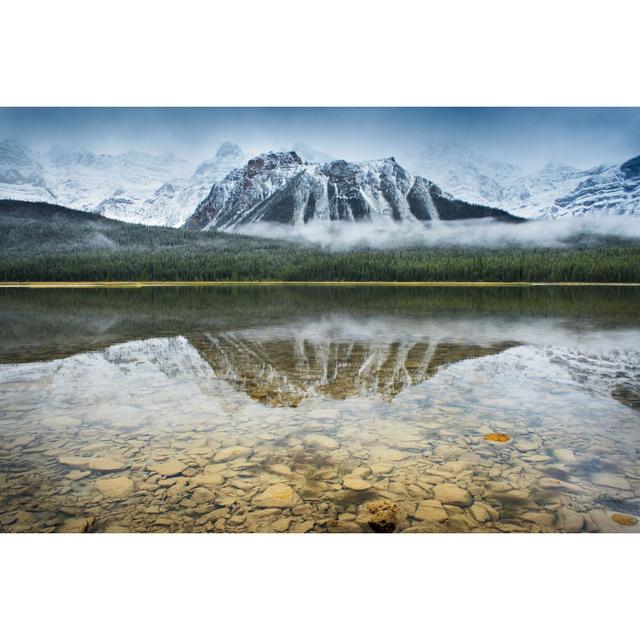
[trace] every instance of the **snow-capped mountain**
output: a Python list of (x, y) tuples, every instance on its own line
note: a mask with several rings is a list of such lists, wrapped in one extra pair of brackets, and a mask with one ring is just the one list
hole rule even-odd
[(159, 156), (133, 151), (118, 155), (96, 154), (83, 150), (71, 150), (55, 147), (45, 153), (37, 153), (13, 141), (1, 141), (0, 146), (0, 198), (54, 203), (76, 209), (98, 213), (108, 217), (128, 222), (178, 227), (192, 214), (198, 204), (209, 192), (213, 183), (218, 181), (234, 168), (243, 164), (247, 159), (238, 147), (230, 143), (222, 144), (213, 158), (204, 161), (194, 169), (188, 162), (172, 155)]
[(14, 141), (8, 140), (0, 140), (0, 197), (8, 199), (53, 202), (55, 197), (48, 188), (43, 169), (32, 152), (27, 148)]
[(392, 158), (374, 161), (350, 162), (339, 160), (321, 164), (305, 163), (295, 151), (285, 152), (269, 152), (253, 158), (243, 167), (232, 172), (212, 188), (211, 192), (185, 224), (188, 229), (228, 229), (254, 222), (273, 222), (289, 224), (303, 224), (311, 220), (370, 221), (382, 220), (405, 221), (431, 221), (473, 218), (491, 218), (507, 221), (518, 220), (503, 211), (459, 201), (442, 192), (437, 185), (424, 178), (411, 175)]
[(246, 154), (236, 145), (226, 141), (218, 149), (214, 157), (199, 164), (193, 174), (186, 180), (164, 183), (150, 198), (145, 201), (147, 219), (164, 221), (149, 223), (175, 227), (182, 226), (209, 193), (213, 185), (219, 182), (234, 169), (243, 165), (247, 160)]
[(540, 171), (530, 172), (519, 166), (507, 163), (491, 161), (459, 145), (447, 144), (430, 146), (416, 156), (409, 159), (409, 165), (415, 172), (427, 175), (455, 197), (466, 201), (504, 209), (515, 215), (527, 218), (545, 217), (550, 218), (573, 216), (636, 215), (640, 214), (640, 182), (638, 157), (619, 165), (603, 165), (585, 170), (561, 164), (548, 163)]
[(553, 217), (574, 216), (615, 215), (640, 216), (640, 156), (636, 156), (618, 166), (600, 166), (588, 172), (585, 177), (572, 191), (561, 197), (556, 199), (549, 215)]
[(564, 165), (547, 164), (541, 171), (531, 173), (514, 164), (490, 160), (460, 145), (454, 144), (433, 144), (409, 160), (409, 166), (415, 171), (429, 176), (455, 197), (466, 201), (504, 209), (520, 217), (535, 218), (550, 213), (555, 200), (574, 189), (584, 177), (586, 172)]

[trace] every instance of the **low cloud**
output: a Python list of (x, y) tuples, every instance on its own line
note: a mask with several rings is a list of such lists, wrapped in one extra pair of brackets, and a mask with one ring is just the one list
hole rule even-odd
[(324, 221), (317, 220), (295, 226), (275, 223), (254, 223), (235, 228), (236, 232), (263, 237), (296, 241), (326, 249), (339, 251), (361, 248), (382, 248), (386, 249), (421, 246), (459, 246), (495, 248), (503, 246), (558, 247), (572, 243), (579, 237), (588, 237), (596, 240), (611, 237), (640, 240), (640, 219), (625, 218), (620, 216), (607, 216), (596, 218), (571, 218), (551, 220), (536, 220), (521, 224), (509, 224), (487, 220), (471, 221), (441, 222), (434, 225), (417, 222), (397, 223), (390, 221), (362, 222)]

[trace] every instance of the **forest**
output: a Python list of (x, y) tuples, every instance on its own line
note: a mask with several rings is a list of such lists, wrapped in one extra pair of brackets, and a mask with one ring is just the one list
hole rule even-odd
[(623, 283), (640, 282), (640, 242), (618, 238), (576, 237), (572, 242), (559, 247), (504, 246), (492, 249), (450, 245), (439, 247), (418, 245), (400, 249), (359, 248), (341, 252), (322, 250), (312, 245), (216, 232), (202, 232), (130, 224), (49, 204), (0, 201), (0, 281), (217, 281), (383, 281), (600, 282)]

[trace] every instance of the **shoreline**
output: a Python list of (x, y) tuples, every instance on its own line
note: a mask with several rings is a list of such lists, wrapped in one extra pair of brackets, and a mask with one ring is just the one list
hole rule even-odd
[(374, 287), (527, 287), (640, 287), (640, 283), (590, 282), (530, 282), (516, 281), (510, 282), (488, 281), (372, 281), (147, 281), (116, 281), (30, 282), (0, 282), (0, 288), (6, 289), (11, 288), (45, 289), (66, 288), (78, 289), (89, 288), (138, 288), (161, 287), (214, 287), (237, 286), (286, 286), (359, 287), (363, 286)]

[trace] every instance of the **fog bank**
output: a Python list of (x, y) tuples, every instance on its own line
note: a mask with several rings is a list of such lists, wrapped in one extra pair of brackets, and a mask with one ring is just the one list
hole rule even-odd
[(434, 246), (462, 246), (496, 248), (510, 246), (535, 247), (561, 247), (569, 244), (581, 236), (588, 236), (596, 240), (612, 237), (640, 240), (640, 220), (617, 216), (604, 216), (597, 218), (571, 218), (551, 220), (535, 220), (520, 224), (512, 224), (483, 220), (428, 223), (414, 222), (396, 223), (392, 221), (357, 222), (314, 220), (306, 224), (292, 225), (273, 223), (254, 223), (236, 227), (234, 232), (269, 238), (298, 241), (325, 249), (340, 251), (359, 248), (372, 248), (389, 249), (405, 247)]

